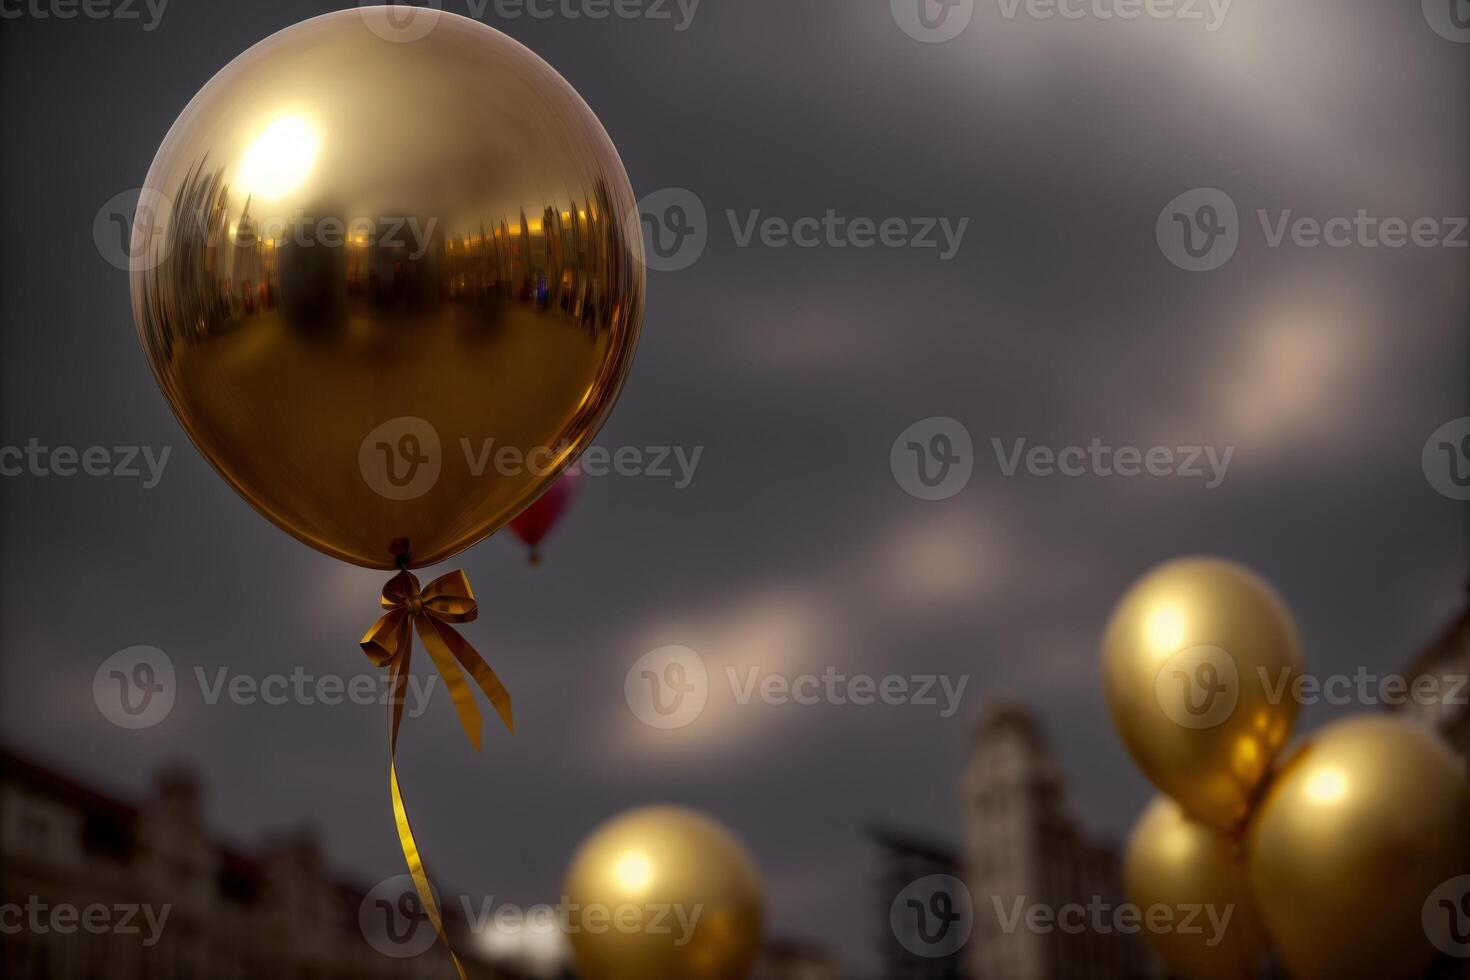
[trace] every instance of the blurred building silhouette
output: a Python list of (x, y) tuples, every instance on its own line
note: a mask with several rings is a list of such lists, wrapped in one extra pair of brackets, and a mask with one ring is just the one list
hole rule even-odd
[(895, 922), (892, 912), (893, 901), (915, 882), (936, 877), (963, 879), (963, 870), (957, 854), (944, 844), (907, 832), (880, 827), (871, 832), (881, 851), (878, 910), (883, 924), (880, 943), (880, 956), (885, 980), (961, 980), (966, 976), (963, 949), (946, 955), (918, 956), (912, 950), (922, 949), (926, 942), (916, 918)]
[(1086, 905), (1097, 899), (1115, 908), (1125, 902), (1120, 858), (1114, 847), (1090, 841), (1068, 810), (1063, 782), (1036, 718), (1017, 703), (995, 704), (980, 721), (963, 784), (969, 815), (969, 838), (965, 854), (966, 880), (977, 904), (975, 934), (970, 947), (969, 974), (972, 980), (1121, 980), (1154, 976), (1151, 958), (1140, 936), (1116, 932), (1004, 929), (1000, 910), (1022, 899), (1056, 909), (1073, 902)]
[[(362, 978), (439, 978), (454, 973), (441, 948), (413, 958), (392, 959), (372, 949), (360, 930), (358, 916), (365, 893), (329, 874), (313, 836), (303, 832), (254, 853), (243, 852), (212, 838), (202, 818), (200, 784), (185, 772), (163, 773), (141, 803), (119, 800), (8, 752), (0, 754), (0, 900), (6, 907), (0, 937), (0, 974), (18, 980), (355, 980)], [(514, 975), (476, 959), (463, 922), (450, 918), (445, 925), (475, 978), (513, 980)], [(163, 926), (151, 929), (145, 913), (132, 912), (125, 928), (83, 929), (84, 917), (106, 908), (113, 926), (123, 926), (121, 909), (148, 909)], [(27, 919), (27, 906), (41, 906), (43, 928), (33, 928)], [(59, 906), (75, 910), (66, 920), (51, 915)]]
[[(882, 954), (885, 980), (1124, 980), (1159, 976), (1141, 936), (1115, 931), (1035, 931), (1014, 920), (1014, 911), (1040, 904), (1054, 910), (1069, 904), (1100, 902), (1116, 907), (1124, 902), (1120, 859), (1114, 848), (1089, 840), (1068, 811), (1064, 785), (1037, 720), (1019, 704), (999, 703), (991, 706), (979, 723), (963, 782), (968, 834), (964, 849), (954, 849), (885, 830), (874, 835), (882, 851)], [(973, 930), (964, 948), (953, 956), (930, 958), (915, 955), (890, 922), (890, 902), (908, 885), (930, 875), (953, 875), (964, 882), (973, 911)]]

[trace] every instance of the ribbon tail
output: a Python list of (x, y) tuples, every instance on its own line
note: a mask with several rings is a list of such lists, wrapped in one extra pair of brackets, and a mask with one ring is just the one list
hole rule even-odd
[(463, 728), (475, 750), (480, 751), (482, 720), (471, 690), (459, 668), (447, 642), (447, 638), (460, 639), (453, 629), (440, 624), (429, 615), (415, 616), (414, 624), (421, 641), (433, 660), (449, 691)]
[(509, 731), (513, 734), (515, 730), (511, 697), (507, 689), (483, 657), (451, 627), (431, 617), (420, 617), (417, 622), (420, 626), (420, 634), (424, 639), (427, 648), (429, 642), (422, 625), (426, 619), (434, 633), (467, 673), (473, 678)]
[(408, 681), (408, 671), (411, 654), (410, 650), (393, 662), (390, 675), (392, 694), (390, 706), (390, 785), (396, 825), (401, 849), (421, 903), (436, 931), (438, 937), (448, 952), (456, 970), (459, 980), (468, 980), (464, 967), (455, 953), (443, 926), (442, 918), (414, 838), (402, 796), (396, 770), (396, 748)]

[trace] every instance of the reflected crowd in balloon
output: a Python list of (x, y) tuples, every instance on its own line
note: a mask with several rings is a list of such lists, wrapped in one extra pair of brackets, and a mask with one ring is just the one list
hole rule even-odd
[[(594, 337), (627, 319), (629, 305), (641, 302), (638, 261), (616, 223), (608, 220), (616, 206), (606, 182), (598, 181), (589, 197), (486, 217), (460, 232), (448, 231), (436, 216), (318, 216), (273, 214), (263, 220), (253, 215), (251, 198), (233, 215), (225, 168), (199, 165), (179, 188), (177, 199), (151, 212), (140, 210), (135, 267), (143, 272), (138, 301), (154, 329), (144, 335), (152, 353), (167, 362), (177, 348), (238, 330), (255, 317), (279, 312), (294, 328), (311, 335), (347, 331), (356, 313), (370, 313), (374, 322), (385, 314), (422, 312), (447, 303), (475, 313), (470, 322), (489, 332), (515, 306), (545, 313)], [(162, 218), (167, 228), (151, 226)]]

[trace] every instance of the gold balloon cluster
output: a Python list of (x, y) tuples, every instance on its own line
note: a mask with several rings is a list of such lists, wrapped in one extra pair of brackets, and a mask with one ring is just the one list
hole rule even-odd
[(1292, 977), (1314, 980), (1418, 976), (1435, 953), (1437, 902), (1448, 883), (1470, 871), (1470, 790), (1460, 761), (1437, 737), (1398, 718), (1374, 714), (1342, 720), (1308, 736), (1281, 758), (1295, 719), (1297, 683), (1303, 669), (1298, 633), (1288, 608), (1270, 586), (1246, 568), (1213, 558), (1170, 561), (1146, 574), (1119, 600), (1102, 641), (1104, 688), (1112, 719), (1136, 762), (1163, 793), (1136, 824), (1128, 846), (1124, 876), (1130, 900), (1139, 906), (1212, 909), (1224, 930), (1147, 929), (1150, 942), (1173, 973), (1190, 980), (1251, 978), (1270, 949)]
[(588, 980), (745, 980), (753, 963), (761, 937), (763, 897), (759, 873), (747, 850), (731, 832), (710, 818), (686, 809), (660, 806), (631, 811), (596, 829), (574, 857), (565, 885), (569, 913), (568, 930), (580, 979)]

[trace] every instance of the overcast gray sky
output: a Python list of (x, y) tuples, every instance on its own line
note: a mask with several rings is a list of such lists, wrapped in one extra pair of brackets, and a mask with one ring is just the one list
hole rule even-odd
[[(638, 195), (685, 187), (705, 205), (709, 246), (689, 269), (650, 273), (648, 312), (634, 371), (600, 445), (703, 449), (689, 486), (656, 476), (589, 478), (535, 571), (499, 536), (462, 556), (483, 608), (465, 634), (495, 665), (516, 697), (517, 736), (491, 730), (475, 758), (443, 699), (409, 723), (400, 755), (411, 811), (441, 888), (526, 903), (553, 899), (574, 845), (605, 816), (649, 801), (691, 804), (720, 817), (751, 845), (768, 879), (773, 932), (824, 942), (865, 967), (881, 927), (865, 824), (881, 820), (961, 840), (959, 777), (985, 699), (1003, 691), (1035, 706), (1051, 734), (1078, 813), (1095, 832), (1121, 838), (1150, 793), (1109, 727), (1098, 683), (1097, 641), (1111, 602), (1145, 568), (1180, 553), (1215, 552), (1255, 566), (1291, 601), (1316, 674), (1399, 669), (1462, 607), (1467, 571), (1466, 505), (1436, 491), (1420, 459), (1432, 431), (1468, 414), (1470, 287), (1465, 247), (1308, 247), (1270, 239), (1282, 217), (1435, 218), (1446, 235), (1470, 210), (1470, 45), (1439, 34), (1417, 2), (1234, 0), (1221, 22), (1143, 19), (1038, 18), (995, 0), (975, 0), (970, 26), (947, 43), (923, 43), (901, 30), (906, 0), (708, 0), (669, 19), (481, 16), (537, 51), (582, 93), (616, 142)], [(387, 801), (382, 711), (361, 706), (205, 704), (193, 673), (367, 673), (355, 641), (374, 618), (383, 575), (337, 564), (274, 529), (226, 487), (187, 442), (152, 380), (131, 324), (127, 277), (100, 256), (92, 226), (105, 201), (138, 186), (170, 122), (217, 68), (269, 33), (340, 4), (171, 0), (159, 20), (19, 18), (0, 29), (2, 445), (173, 447), (157, 487), (127, 477), (4, 476), (0, 734), (8, 745), (130, 795), (164, 762), (186, 760), (206, 776), (211, 822), (244, 844), (291, 824), (320, 827), (332, 863), (368, 883), (402, 868)], [(970, 678), (956, 715), (918, 706), (733, 705), (725, 667)], [(1005, 475), (991, 440), (1055, 447), (1105, 445), (1235, 447), (1225, 478)], [(843, 218), (970, 219), (954, 257), (939, 249), (740, 246), (750, 217), (823, 217), (830, 208)], [(716, 677), (706, 715), (677, 733), (644, 727), (624, 701), (624, 675), (642, 654), (666, 643), (697, 649)], [(138, 643), (166, 650), (182, 678), (176, 706), (161, 725), (132, 733), (109, 723), (91, 699), (92, 675), (111, 653)], [(890, 447), (906, 427), (935, 415), (961, 421), (976, 447), (969, 485), (942, 502), (910, 496), (890, 472)], [(1220, 188), (1238, 209), (1238, 251), (1214, 272), (1176, 268), (1155, 237), (1161, 210), (1193, 188)], [(1304, 728), (1362, 706), (1307, 709)]]

